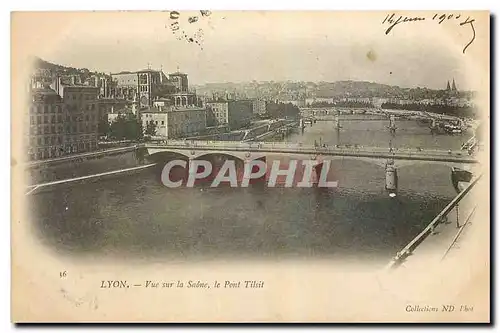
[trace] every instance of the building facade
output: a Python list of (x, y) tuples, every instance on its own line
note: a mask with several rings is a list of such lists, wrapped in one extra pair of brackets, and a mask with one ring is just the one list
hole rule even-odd
[(226, 124), (233, 130), (249, 125), (253, 115), (253, 100), (231, 100), (229, 101), (218, 101), (206, 102), (207, 110), (207, 120), (211, 126), (218, 126)]
[(106, 119), (108, 118), (108, 114), (112, 114), (118, 112), (116, 111), (126, 108), (130, 108), (131, 112), (135, 114), (137, 110), (135, 105), (131, 102), (124, 100), (109, 98), (102, 98), (98, 100), (98, 116), (99, 120)]
[(123, 72), (112, 74), (111, 73), (115, 87), (115, 98), (124, 99), (131, 101), (135, 101), (139, 103), (140, 107), (148, 107), (152, 106), (157, 94), (156, 93), (162, 84), (166, 83), (167, 79), (163, 72), (146, 68), (145, 70), (133, 72)]
[(188, 92), (188, 87), (189, 87), (187, 74), (177, 71), (177, 72), (169, 74), (169, 78), (170, 82), (172, 82), (176, 89), (176, 92), (183, 93)]
[(148, 123), (152, 122), (155, 126), (155, 135), (171, 139), (198, 135), (205, 131), (206, 127), (206, 109), (198, 106), (189, 106), (184, 108), (166, 107), (154, 107), (141, 111), (141, 119), (144, 130), (148, 127)]
[(59, 157), (70, 154), (93, 151), (97, 149), (98, 135), (98, 111), (97, 102), (98, 88), (87, 86), (65, 86), (59, 82), (51, 87), (57, 89), (43, 88), (36, 88), (31, 90), (31, 102), (27, 116), (25, 129), (27, 149), (28, 160), (36, 160)]
[(62, 99), (56, 92), (51, 89), (43, 88), (36, 88), (31, 91), (31, 103), (29, 106), (29, 110), (26, 114), (24, 130), (27, 159), (31, 161), (62, 156), (66, 151), (66, 115)]
[(107, 75), (102, 73), (94, 73), (89, 76), (85, 82), (85, 84), (90, 86), (99, 88), (98, 93), (98, 99), (108, 99), (113, 97), (115, 92), (116, 84), (112, 79), (111, 75)]
[(265, 101), (261, 99), (254, 99), (253, 102), (252, 108), (253, 114), (259, 115), (261, 114), (265, 114), (266, 112), (266, 101)]
[(98, 130), (99, 114), (97, 97), (99, 92), (99, 88), (87, 86), (64, 86), (62, 95), (67, 121), (65, 135), (66, 149), (66, 153), (77, 153), (93, 151), (97, 149), (98, 137)]

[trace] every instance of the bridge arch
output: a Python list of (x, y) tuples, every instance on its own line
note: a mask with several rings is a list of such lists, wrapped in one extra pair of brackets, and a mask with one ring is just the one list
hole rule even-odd
[(204, 152), (201, 154), (196, 154), (191, 158), (194, 159), (198, 159), (196, 160), (205, 159), (211, 159), (215, 158), (224, 157), (234, 159), (238, 161), (244, 162), (245, 160), (244, 153), (234, 152), (236, 153), (230, 152), (221, 152), (217, 151), (215, 152)]
[(158, 151), (150, 151), (150, 153), (147, 157), (148, 160), (154, 163), (158, 163), (167, 162), (171, 160), (177, 159), (188, 160), (189, 156), (185, 151), (181, 150), (162, 150)]
[(195, 159), (200, 159), (209, 157), (214, 156), (222, 156), (231, 157), (242, 161), (243, 162), (247, 159), (248, 159), (247, 155), (250, 156), (252, 155), (249, 153), (242, 152), (236, 151), (201, 151), (203, 152), (197, 151), (193, 151), (196, 153), (190, 156)]

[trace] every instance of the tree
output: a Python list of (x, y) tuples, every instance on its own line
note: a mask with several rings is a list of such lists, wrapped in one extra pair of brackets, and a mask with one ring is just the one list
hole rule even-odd
[(155, 123), (151, 120), (151, 121), (146, 123), (146, 127), (144, 131), (144, 134), (147, 135), (152, 136), (156, 135), (156, 127), (157, 127)]
[(128, 115), (119, 114), (117, 118), (111, 123), (110, 128), (110, 136), (115, 139), (120, 140), (138, 140), (142, 139), (143, 135), (143, 131), (142, 124), (137, 118), (134, 114), (126, 114)]
[(105, 118), (103, 118), (99, 121), (98, 126), (98, 130), (99, 136), (108, 136), (110, 133), (110, 125), (107, 119)]
[(272, 118), (284, 118), (286, 117), (293, 118), (297, 117), (300, 113), (300, 109), (297, 106), (290, 103), (286, 104), (282, 103), (268, 102), (270, 103), (266, 103), (266, 113)]

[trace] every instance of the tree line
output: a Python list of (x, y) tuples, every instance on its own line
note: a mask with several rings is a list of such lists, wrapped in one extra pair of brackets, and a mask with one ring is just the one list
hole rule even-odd
[(129, 140), (136, 141), (141, 140), (148, 136), (152, 136), (156, 134), (156, 125), (153, 121), (147, 122), (145, 129), (139, 118), (132, 114), (120, 114), (110, 123), (106, 117), (100, 120), (98, 127), (99, 136), (104, 136), (111, 140)]
[(298, 117), (300, 113), (300, 109), (295, 105), (291, 103), (273, 102), (266, 102), (266, 112), (269, 117), (274, 118), (294, 118)]

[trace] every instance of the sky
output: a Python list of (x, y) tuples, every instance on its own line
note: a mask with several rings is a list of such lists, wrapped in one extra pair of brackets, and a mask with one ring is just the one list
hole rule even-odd
[[(82, 67), (105, 72), (133, 71), (146, 68), (163, 69), (166, 73), (178, 70), (188, 73), (190, 83), (201, 84), (209, 82), (280, 81), (284, 80), (317, 82), (321, 81), (360, 80), (410, 87), (445, 88), (447, 80), (455, 79), (459, 90), (474, 89), (469, 73), (474, 71), (474, 66), (470, 64), (481, 45), (475, 41), (464, 55), (462, 50), (470, 39), (471, 30), (455, 21), (442, 25), (429, 21), (430, 13), (423, 13), (427, 21), (406, 23), (395, 26), (389, 34), (385, 34), (388, 25), (381, 23), (389, 12), (354, 13), (344, 12), (215, 12), (203, 17), (198, 10), (171, 16), (171, 12), (102, 12), (82, 14), (58, 14), (52, 17), (42, 17), (45, 23), (35, 37), (48, 40), (44, 48), (37, 48), (37, 55), (45, 60), (67, 66)], [(197, 16), (197, 22), (189, 23), (188, 18)], [(176, 32), (171, 27), (179, 27)], [(482, 32), (476, 27), (477, 34)]]

